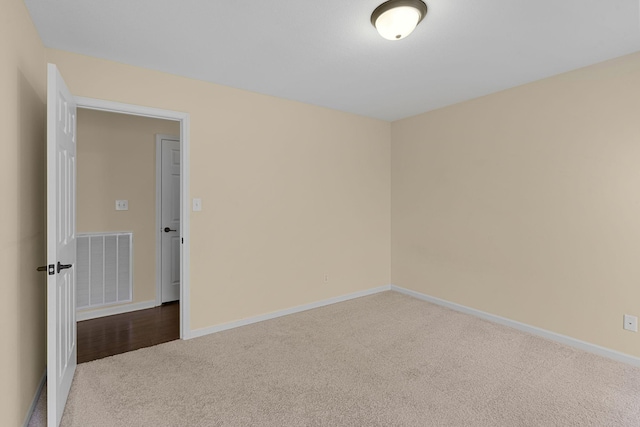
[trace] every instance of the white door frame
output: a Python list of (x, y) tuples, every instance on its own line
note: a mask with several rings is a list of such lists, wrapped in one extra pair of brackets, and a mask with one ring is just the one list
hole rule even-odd
[(181, 138), (173, 135), (161, 134), (156, 134), (156, 220), (156, 294), (155, 305), (159, 307), (162, 303), (162, 257), (162, 207), (161, 203), (162, 195), (162, 178), (161, 174), (162, 170), (162, 149), (161, 144), (163, 139), (174, 140), (178, 140)]
[(180, 278), (181, 282), (180, 299), (180, 339), (187, 339), (191, 337), (190, 320), (190, 273), (189, 269), (190, 250), (189, 227), (190, 222), (189, 199), (189, 127), (190, 117), (188, 113), (154, 108), (97, 99), (76, 96), (77, 107), (87, 109), (117, 113), (169, 120), (180, 121), (180, 163), (181, 180), (180, 209), (181, 218), (180, 225), (180, 234), (182, 241), (180, 259)]

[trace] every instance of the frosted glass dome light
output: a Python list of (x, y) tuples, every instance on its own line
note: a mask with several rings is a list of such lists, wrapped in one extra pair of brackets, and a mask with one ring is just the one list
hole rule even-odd
[(371, 21), (382, 37), (388, 40), (399, 40), (404, 38), (411, 34), (418, 24), (424, 17), (427, 11), (427, 5), (419, 0), (391, 0), (382, 4), (375, 9), (371, 16)]

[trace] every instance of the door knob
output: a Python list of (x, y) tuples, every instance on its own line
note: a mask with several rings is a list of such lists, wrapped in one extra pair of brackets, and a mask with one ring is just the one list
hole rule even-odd
[(175, 230), (169, 228), (169, 227), (165, 227), (164, 230), (164, 232), (168, 232), (167, 233), (172, 231), (174, 232), (178, 230)]

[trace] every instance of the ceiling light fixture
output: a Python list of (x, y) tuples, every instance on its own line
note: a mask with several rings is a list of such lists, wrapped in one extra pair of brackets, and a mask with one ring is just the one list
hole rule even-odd
[(390, 0), (376, 7), (371, 16), (371, 22), (383, 38), (390, 40), (399, 40), (404, 38), (411, 34), (418, 24), (425, 16), (427, 12), (427, 6), (422, 0)]

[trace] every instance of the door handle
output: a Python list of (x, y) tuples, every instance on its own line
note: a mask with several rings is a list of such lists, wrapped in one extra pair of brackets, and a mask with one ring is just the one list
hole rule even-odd
[(58, 260), (57, 265), (57, 273), (60, 273), (61, 270), (68, 269), (72, 267), (72, 264), (61, 264)]
[(48, 272), (49, 275), (54, 275), (55, 273), (55, 265), (53, 264), (49, 264), (51, 265), (46, 265), (38, 267), (37, 266), (37, 271), (42, 272)]
[(170, 229), (169, 227), (165, 227), (164, 230), (164, 232), (170, 232), (174, 231), (172, 232), (178, 231), (176, 230)]

